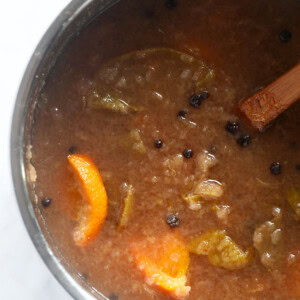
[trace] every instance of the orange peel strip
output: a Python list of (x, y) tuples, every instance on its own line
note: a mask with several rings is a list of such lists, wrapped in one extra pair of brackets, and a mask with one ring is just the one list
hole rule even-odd
[(105, 188), (100, 174), (97, 168), (91, 160), (87, 157), (83, 155), (77, 154), (73, 154), (68, 156), (68, 160), (80, 180), (83, 189), (87, 196), (88, 206), (88, 213), (82, 217), (80, 224), (74, 233), (74, 240), (77, 246), (86, 246), (88, 242), (98, 234), (105, 220), (107, 213), (107, 196)]
[(143, 273), (145, 277), (145, 282), (150, 286), (154, 285), (166, 292), (172, 297), (178, 299), (183, 299), (187, 297), (190, 291), (190, 287), (186, 286), (187, 278), (186, 274), (189, 264), (189, 253), (183, 242), (174, 235), (169, 234), (160, 239), (156, 240), (152, 245), (146, 242), (139, 243), (132, 248), (135, 260), (138, 267)]

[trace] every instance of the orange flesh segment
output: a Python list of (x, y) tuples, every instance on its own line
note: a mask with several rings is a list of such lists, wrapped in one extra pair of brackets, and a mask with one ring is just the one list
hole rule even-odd
[(187, 279), (186, 275), (189, 264), (189, 253), (184, 243), (173, 234), (169, 234), (160, 239), (156, 239), (153, 243), (148, 241), (136, 244), (132, 249), (137, 266), (143, 273), (147, 284), (156, 286), (168, 293), (171, 297), (178, 299), (183, 299), (188, 296), (190, 289), (186, 284)]
[(93, 238), (97, 235), (101, 228), (105, 220), (107, 213), (107, 196), (105, 188), (100, 174), (97, 168), (94, 164), (90, 159), (83, 155), (78, 154), (68, 155), (68, 160), (80, 180), (83, 189), (87, 196), (88, 206), (89, 204), (87, 215), (83, 216), (79, 226), (74, 233), (74, 239), (75, 243), (79, 246), (86, 246), (89, 240)]

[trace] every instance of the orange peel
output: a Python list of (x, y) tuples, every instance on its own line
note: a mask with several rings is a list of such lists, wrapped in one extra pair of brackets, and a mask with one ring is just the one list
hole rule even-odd
[(154, 241), (147, 240), (136, 244), (131, 248), (134, 255), (135, 261), (138, 267), (143, 273), (145, 277), (145, 281), (148, 285), (157, 287), (168, 293), (171, 297), (178, 299), (183, 299), (187, 297), (190, 291), (190, 287), (186, 286), (187, 278), (187, 272), (189, 264), (189, 253), (184, 243), (178, 237), (173, 234), (169, 234), (160, 239), (153, 239)]
[(76, 229), (74, 233), (74, 240), (77, 246), (86, 246), (90, 240), (96, 236), (99, 232), (105, 220), (107, 213), (107, 196), (105, 188), (100, 174), (97, 168), (93, 162), (87, 157), (83, 155), (77, 154), (73, 154), (68, 156), (68, 160), (78, 177), (82, 185), (82, 188), (87, 197), (88, 206), (87, 207), (87, 211), (85, 215), (81, 217), (80, 224)]

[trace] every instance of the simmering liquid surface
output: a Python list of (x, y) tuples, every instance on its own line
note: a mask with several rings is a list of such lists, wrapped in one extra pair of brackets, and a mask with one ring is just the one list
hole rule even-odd
[[(240, 268), (231, 269), (213, 264), (207, 255), (190, 254), (186, 285), (191, 287), (188, 300), (213, 299), (298, 299), (300, 295), (300, 226), (295, 213), (288, 201), (289, 197), (300, 201), (300, 150), (300, 102), (296, 104), (278, 118), (270, 128), (263, 133), (253, 133), (243, 125), (236, 112), (237, 103), (294, 66), (300, 59), (300, 2), (295, 0), (258, 1), (210, 0), (146, 1), (122, 1), (93, 22), (72, 41), (58, 61), (41, 95), (34, 131), (31, 163), (35, 167), (37, 175), (35, 187), (40, 209), (52, 238), (65, 258), (91, 286), (112, 299), (126, 300), (171, 299), (171, 294), (150, 283), (137, 266), (131, 249), (134, 242), (146, 239), (157, 239), (170, 233), (180, 235), (185, 244), (195, 237), (212, 230), (223, 230), (244, 253), (249, 247), (253, 253), (250, 263)], [(108, 212), (105, 222), (98, 235), (85, 248), (74, 244), (73, 233), (82, 218), (82, 208), (88, 204), (67, 159), (70, 152), (82, 154), (90, 158), (99, 169), (108, 195)], [(133, 191), (133, 211), (126, 226), (120, 231), (119, 225), (126, 191), (129, 185)], [(48, 207), (44, 207), (41, 201), (46, 197), (53, 199)], [(212, 185), (212, 191), (203, 191), (203, 181)], [(166, 219), (169, 215), (175, 215), (176, 225)], [(190, 198), (200, 193), (201, 197), (193, 202)]]

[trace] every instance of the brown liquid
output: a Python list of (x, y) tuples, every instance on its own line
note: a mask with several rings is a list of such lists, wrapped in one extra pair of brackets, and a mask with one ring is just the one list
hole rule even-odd
[[(138, 238), (166, 233), (172, 230), (166, 223), (168, 213), (178, 213), (182, 224), (176, 229), (187, 242), (191, 237), (211, 229), (224, 229), (243, 250), (252, 245), (255, 228), (272, 219), (272, 208), (279, 207), (282, 212), (281, 226), (284, 243), (281, 266), (271, 272), (263, 265), (257, 252), (251, 265), (241, 270), (230, 271), (210, 265), (206, 256), (192, 255), (188, 275), (188, 283), (191, 287), (189, 299), (292, 299), (287, 283), (300, 284), (288, 274), (300, 257), (300, 229), (294, 213), (287, 202), (287, 192), (293, 186), (299, 185), (300, 171), (295, 170), (300, 161), (300, 103), (296, 104), (282, 115), (269, 130), (262, 134), (252, 135), (251, 145), (244, 148), (237, 144), (236, 137), (229, 135), (224, 128), (228, 121), (237, 120), (235, 108), (239, 100), (250, 95), (256, 89), (265, 85), (298, 63), (300, 50), (300, 1), (220, 1), (178, 0), (177, 8), (167, 9), (163, 1), (121, 1), (91, 24), (70, 44), (55, 67), (42, 94), (33, 143), (33, 164), (37, 172), (36, 192), (40, 199), (47, 196), (53, 199), (50, 208), (41, 208), (51, 234), (66, 259), (81, 273), (87, 274), (87, 281), (94, 287), (108, 296), (114, 293), (121, 300), (170, 299), (167, 295), (145, 283), (142, 274), (133, 263), (129, 244)], [(196, 91), (194, 85), (184, 84), (180, 90), (175, 82), (164, 89), (163, 100), (155, 98), (152, 84), (149, 91), (146, 84), (132, 96), (132, 103), (144, 107), (143, 111), (127, 114), (86, 107), (87, 98), (98, 82), (101, 66), (110, 59), (132, 51), (158, 47), (171, 48), (192, 55), (206, 64), (206, 68), (213, 70), (216, 76), (204, 86), (211, 96), (197, 108), (190, 107), (187, 99)], [(102, 175), (109, 199), (108, 217), (99, 235), (86, 249), (75, 246), (72, 234), (78, 223), (78, 208), (84, 204), (67, 161), (68, 149), (75, 145), (76, 152), (90, 156)], [(192, 211), (182, 197), (202, 177), (197, 171), (197, 155), (205, 150), (216, 156), (218, 163), (209, 172), (208, 178), (217, 180), (223, 184), (224, 194), (216, 204), (229, 207), (228, 216), (217, 216), (210, 203), (203, 204), (200, 210)], [(127, 227), (120, 233), (117, 228), (123, 203), (120, 187), (124, 182), (134, 187), (134, 212)], [(147, 154), (138, 153), (123, 143), (133, 129), (138, 129)], [(170, 169), (169, 160), (182, 153), (185, 148), (192, 148), (194, 155), (191, 159), (181, 158), (182, 164)], [(280, 41), (279, 32), (286, 27), (292, 32), (292, 39), (285, 44)], [(281, 163), (282, 171), (280, 175), (271, 174), (269, 167), (275, 160)], [(163, 82), (173, 83), (162, 73), (157, 75), (158, 89)], [(177, 113), (183, 109), (187, 112), (187, 120), (178, 120)], [(160, 139), (165, 143), (161, 149), (154, 148), (155, 139)], [(182, 74), (181, 66), (175, 64), (171, 74)], [(136, 82), (146, 80), (142, 72)], [(111, 84), (118, 84), (118, 74)], [(239, 134), (247, 133), (247, 128), (242, 128)], [(126, 76), (135, 78), (129, 69)]]

